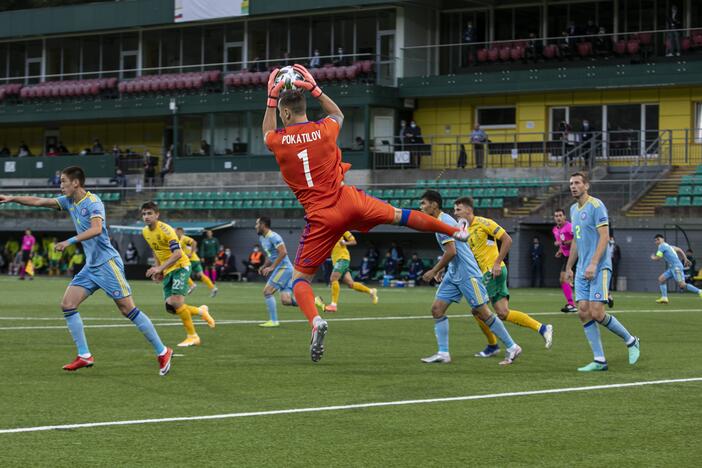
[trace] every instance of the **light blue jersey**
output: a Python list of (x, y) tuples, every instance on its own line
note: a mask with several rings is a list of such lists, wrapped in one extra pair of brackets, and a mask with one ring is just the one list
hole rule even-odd
[[(577, 268), (578, 272), (584, 272), (587, 267), (590, 263), (597, 248), (599, 240), (598, 228), (609, 225), (608, 212), (603, 202), (596, 198), (589, 196), (582, 208), (576, 203), (571, 206), (570, 213), (574, 236), (577, 247), (578, 259)], [(604, 269), (612, 270), (611, 257), (606, 251), (602, 254), (597, 267), (597, 271)]]
[(86, 262), (86, 267), (96, 267), (104, 264), (114, 258), (120, 258), (119, 254), (110, 243), (107, 227), (104, 204), (97, 195), (87, 192), (84, 198), (76, 203), (72, 198), (63, 195), (55, 198), (61, 209), (69, 213), (77, 231), (78, 235), (91, 227), (91, 219), (97, 217), (103, 219), (102, 233), (97, 236), (81, 242), (81, 245), (85, 254)]
[[(287, 292), (292, 290), (292, 280), (293, 266), (287, 255), (279, 264), (271, 274), (269, 278), (268, 282), (278, 290)], [(275, 262), (278, 258), (279, 254), (277, 249), (280, 245), (284, 245), (284, 241), (280, 235), (270, 229), (266, 236), (259, 236), (260, 243), (267, 257), (271, 263)]]
[(683, 264), (674, 248), (667, 243), (664, 242), (659, 245), (656, 256), (661, 257), (665, 260), (667, 265), (667, 269), (672, 270), (678, 269), (683, 270), (684, 268)]

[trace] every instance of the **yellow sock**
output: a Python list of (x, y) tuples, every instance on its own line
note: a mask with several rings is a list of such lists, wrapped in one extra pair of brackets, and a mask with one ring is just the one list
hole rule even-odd
[(487, 325), (478, 317), (474, 315), (474, 318), (478, 324), (485, 336), (489, 345), (497, 345), (497, 338)]
[(370, 288), (369, 288), (363, 284), (358, 282), (354, 282), (353, 284), (352, 282), (352, 289), (356, 291), (368, 294), (370, 294)]
[(196, 310), (195, 314), (197, 314), (197, 308), (184, 304), (177, 308), (176, 312), (181, 319), (186, 330), (187, 335), (191, 336), (196, 334), (195, 327), (192, 320), (192, 309)]
[(210, 290), (214, 289), (214, 285), (210, 279), (210, 278), (203, 274), (201, 274), (200, 279)]
[(529, 328), (533, 330), (538, 332), (540, 329), (542, 324), (525, 313), (517, 310), (509, 310), (509, 313), (506, 319), (509, 322), (517, 324), (524, 327)]
[(336, 304), (337, 304), (339, 299), (340, 293), (340, 288), (339, 281), (332, 281), (331, 284), (331, 303)]
[(188, 285), (191, 289), (195, 284), (195, 282), (190, 278), (188, 278)]

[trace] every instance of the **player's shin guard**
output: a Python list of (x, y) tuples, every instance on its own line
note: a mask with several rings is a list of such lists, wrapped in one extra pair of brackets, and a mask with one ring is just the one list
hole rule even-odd
[(310, 284), (306, 279), (298, 278), (293, 283), (293, 291), (294, 297), (299, 306), (300, 309), (307, 318), (311, 325), (314, 319), (318, 314), (314, 299), (314, 293)]
[(367, 294), (370, 294), (370, 288), (369, 288), (363, 284), (358, 282), (353, 282), (352, 285), (352, 289), (359, 292)]
[(525, 313), (517, 310), (510, 310), (506, 318), (506, 321), (519, 325), (526, 328), (529, 328), (535, 331), (539, 332), (542, 326), (542, 324)]
[(87, 344), (87, 340), (85, 336), (83, 323), (79, 312), (75, 309), (63, 310), (65, 320), (66, 320), (69, 330), (76, 346), (78, 355), (82, 357), (87, 357), (91, 355)]
[[(188, 336), (196, 335), (195, 327), (192, 320), (192, 315), (197, 315), (199, 310), (195, 307), (190, 306), (186, 304), (184, 304), (179, 307), (176, 310), (177, 315), (180, 317), (184, 327)], [(192, 309), (196, 310), (192, 313)]]
[(268, 310), (269, 320), (273, 322), (278, 322), (277, 309), (277, 304), (275, 298), (275, 296), (271, 295), (264, 295), (264, 298), (267, 309)]
[(402, 209), (402, 215), (399, 224), (421, 232), (427, 232), (442, 233), (448, 236), (453, 236), (453, 234), (459, 231), (459, 229), (444, 223), (433, 217), (419, 211), (404, 209)]
[(201, 276), (200, 274), (200, 279), (211, 291), (214, 287), (214, 285), (211, 279), (210, 278), (203, 274)]
[(508, 349), (513, 347), (515, 343), (514, 342), (500, 318), (494, 314), (490, 314), (492, 315), (484, 322), (490, 329), (504, 344)]
[(161, 355), (165, 352), (166, 348), (162, 342), (153, 324), (147, 315), (135, 307), (127, 316), (152, 345), (157, 355)]
[(595, 320), (592, 320), (583, 325), (585, 334), (592, 351), (593, 355), (594, 361), (602, 363), (606, 362), (600, 335), (599, 328)]
[(493, 332), (490, 329), (478, 316), (474, 316), (474, 318), (478, 324), (485, 336), (487, 340), (488, 345), (493, 346), (497, 345), (497, 338)]
[(613, 316), (609, 314), (605, 313), (603, 320), (599, 322), (602, 325), (623, 339), (627, 345), (633, 342), (634, 338), (622, 324)]
[(334, 304), (338, 304), (338, 302), (340, 295), (340, 286), (339, 281), (332, 281), (330, 286), (331, 290), (331, 303)]
[(437, 340), (438, 350), (441, 354), (442, 352), (449, 353), (449, 321), (447, 316), (443, 316), (443, 317), (435, 319), (435, 323), (434, 327), (435, 335)]

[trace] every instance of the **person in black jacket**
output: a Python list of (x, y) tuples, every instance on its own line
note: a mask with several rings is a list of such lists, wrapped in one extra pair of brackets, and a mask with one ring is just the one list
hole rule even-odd
[(543, 248), (538, 237), (533, 237), (530, 253), (532, 270), (531, 268), (531, 287), (543, 287), (544, 283), (544, 267), (543, 269), (544, 253)]

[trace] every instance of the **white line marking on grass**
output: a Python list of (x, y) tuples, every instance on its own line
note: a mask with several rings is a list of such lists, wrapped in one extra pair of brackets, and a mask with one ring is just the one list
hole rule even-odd
[(624, 383), (577, 387), (571, 387), (477, 395), (439, 398), (375, 402), (332, 406), (314, 407), (248, 412), (193, 416), (100, 422), (56, 425), (16, 428), (0, 429), (0, 434), (4, 434), (58, 430), (65, 430), (100, 427), (136, 425), (177, 422), (215, 420), (263, 416), (269, 416), (334, 411), (383, 407), (414, 405), (502, 398), (539, 395), (568, 393), (645, 386), (697, 382), (702, 382), (702, 377), (673, 379)]
[[(384, 316), (362, 317), (349, 317), (333, 318), (327, 317), (327, 322), (346, 322), (396, 320), (427, 320), (432, 318), (429, 314), (418, 316)], [(628, 313), (699, 313), (700, 309), (644, 309), (642, 310), (621, 310), (609, 313), (615, 314)], [(0, 331), (25, 330), (65, 330), (65, 325), (41, 325), (39, 326), (10, 326), (0, 327)], [(257, 324), (265, 322), (265, 320), (245, 320), (218, 320), (216, 325), (242, 325)], [(84, 328), (91, 328), (95, 329), (104, 328), (124, 328), (133, 327), (134, 325), (130, 323), (121, 323), (119, 324), (112, 324), (84, 325)], [(153, 324), (158, 327), (169, 326), (179, 326), (182, 322), (169, 319), (161, 319), (162, 321)], [(531, 316), (565, 316), (570, 315), (577, 316), (577, 314), (568, 314), (560, 312), (538, 312), (536, 313), (530, 313)], [(282, 323), (307, 323), (307, 319), (290, 319), (288, 320), (278, 320)], [(463, 318), (472, 317), (469, 314), (449, 314), (448, 318)], [(90, 318), (84, 318), (85, 321), (94, 320)], [(123, 322), (126, 319), (117, 319)], [(17, 318), (17, 320), (25, 320), (22, 318)], [(62, 318), (56, 320), (65, 320)]]

